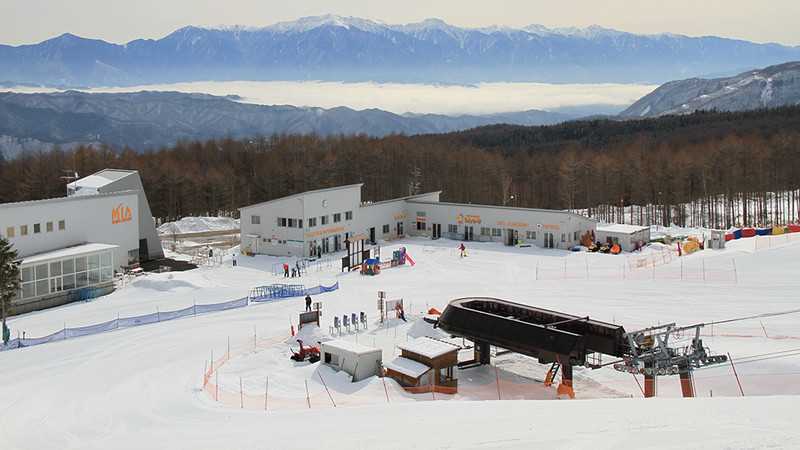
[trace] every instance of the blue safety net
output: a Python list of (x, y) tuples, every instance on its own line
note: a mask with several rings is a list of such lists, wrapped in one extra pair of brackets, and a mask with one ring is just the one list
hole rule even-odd
[(259, 286), (251, 289), (249, 296), (249, 300), (255, 302), (264, 302), (276, 299), (295, 297), (301, 297), (309, 295), (318, 295), (322, 293), (336, 291), (339, 288), (338, 281), (333, 285), (328, 287), (320, 285), (313, 287), (307, 288), (303, 285), (274, 284), (265, 286)]
[(31, 346), (83, 336), (142, 325), (167, 321), (189, 316), (246, 307), (249, 300), (245, 297), (239, 299), (213, 304), (195, 305), (175, 311), (159, 311), (145, 315), (120, 318), (98, 324), (74, 328), (65, 328), (47, 336), (36, 338), (18, 338), (10, 340), (4, 344), (0, 343), (0, 351)]

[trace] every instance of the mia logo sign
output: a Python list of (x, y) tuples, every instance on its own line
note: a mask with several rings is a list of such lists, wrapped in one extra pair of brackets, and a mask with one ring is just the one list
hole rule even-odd
[(123, 204), (119, 204), (116, 208), (112, 210), (112, 224), (116, 224), (124, 222), (132, 221), (132, 216), (131, 212), (130, 207)]

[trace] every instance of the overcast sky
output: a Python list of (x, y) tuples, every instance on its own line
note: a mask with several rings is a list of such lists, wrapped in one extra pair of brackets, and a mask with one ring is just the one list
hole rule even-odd
[(532, 24), (540, 24), (551, 28), (570, 26), (583, 28), (591, 24), (639, 34), (670, 32), (692, 36), (712, 35), (762, 43), (774, 42), (786, 45), (800, 45), (800, 5), (797, 0), (775, 0), (768, 2), (733, 0), (679, 0), (663, 1), (641, 0), (600, 1), (596, 0), (432, 0), (383, 1), (379, 0), (194, 0), (142, 0), (122, 2), (110, 0), (3, 0), (0, 10), (0, 43), (10, 45), (33, 44), (68, 32), (87, 38), (95, 38), (116, 43), (124, 43), (139, 38), (159, 39), (186, 25), (210, 27), (225, 25), (263, 26), (307, 16), (334, 14), (364, 18), (395, 24), (418, 22), (427, 18), (440, 18), (453, 25), (465, 27), (481, 27), (497, 24), (521, 27)]

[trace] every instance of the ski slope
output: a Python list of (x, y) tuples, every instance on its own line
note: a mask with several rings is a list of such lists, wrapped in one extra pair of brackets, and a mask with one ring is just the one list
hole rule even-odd
[[(320, 332), (326, 334), (334, 316), (364, 311), (370, 316), (370, 330), (346, 333), (342, 337), (383, 348), (384, 360), (397, 353), (392, 345), (419, 331), (419, 319), (430, 307), (442, 311), (451, 299), (468, 296), (490, 296), (620, 324), (628, 331), (673, 322), (680, 326), (704, 323), (703, 341), (714, 353), (731, 355), (742, 384), (743, 398), (729, 363), (695, 372), (698, 399), (681, 399), (677, 377), (659, 377), (658, 398), (644, 399), (634, 376), (607, 368), (595, 370), (575, 368), (575, 400), (557, 399), (554, 387), (536, 386), (538, 400), (450, 401), (443, 396), (400, 403), (306, 409), (250, 411), (216, 402), (202, 387), (210, 359), (253, 338), (285, 336), (305, 306), (302, 296), (18, 349), (0, 351), (0, 448), (332, 448), (368, 446), (387, 448), (515, 448), (536, 446), (618, 448), (622, 446), (655, 447), (796, 447), (800, 414), (800, 329), (797, 312), (709, 325), (715, 322), (800, 309), (798, 270), (800, 243), (787, 243), (756, 251), (746, 239), (729, 242), (727, 250), (699, 252), (664, 264), (665, 269), (683, 264), (682, 273), (700, 266), (736, 267), (736, 282), (647, 277), (645, 272), (617, 271), (628, 256), (502, 246), (497, 243), (468, 243), (466, 258), (459, 258), (456, 242), (438, 240), (439, 251), (428, 239), (408, 238), (382, 245), (382, 256), (404, 245), (416, 263), (383, 270), (377, 277), (341, 272), (336, 268), (341, 254), (330, 255), (331, 267), (312, 265), (304, 278), (289, 280), (309, 286), (339, 284), (339, 290), (314, 297), (324, 305)], [(114, 319), (231, 300), (246, 296), (252, 287), (287, 281), (271, 274), (272, 265), (294, 260), (268, 256), (238, 257), (238, 267), (232, 267), (229, 253), (221, 266), (138, 277), (102, 299), (13, 317), (8, 321), (13, 336), (41, 337), (67, 327), (81, 327)], [(321, 373), (333, 391), (353, 389), (345, 375), (329, 369), (290, 363), (289, 342), (249, 351), (219, 368), (219, 386), (232, 392), (263, 393), (265, 377), (274, 395), (304, 399), (306, 381), (312, 393), (325, 392), (314, 373)], [(522, 355), (505, 355), (495, 359), (501, 377), (540, 381), (547, 368)], [(376, 301), (378, 290), (386, 291), (388, 299), (404, 298), (408, 324), (395, 319), (379, 325)], [(493, 367), (459, 371), (460, 386), (477, 386), (495, 381)], [(561, 267), (586, 267), (590, 278), (537, 279), (537, 271)], [(382, 383), (375, 377), (365, 383)]]

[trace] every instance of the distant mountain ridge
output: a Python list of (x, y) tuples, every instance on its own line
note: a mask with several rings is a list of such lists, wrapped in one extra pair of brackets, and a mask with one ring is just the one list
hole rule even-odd
[(795, 61), (746, 72), (733, 77), (706, 79), (695, 78), (670, 82), (663, 85), (637, 101), (617, 116), (621, 118), (636, 118), (653, 117), (670, 114), (677, 115), (689, 113), (699, 110), (740, 111), (800, 104), (800, 61)]
[(57, 93), (28, 94), (0, 93), (0, 151), (6, 159), (11, 159), (24, 150), (48, 149), (55, 142), (67, 147), (79, 142), (96, 145), (105, 143), (120, 149), (128, 146), (137, 151), (171, 146), (183, 139), (196, 140), (228, 137), (241, 138), (275, 133), (362, 134), (382, 136), (394, 133), (416, 134), (439, 133), (466, 129), (493, 123), (512, 123), (526, 125), (555, 124), (575, 116), (534, 110), (482, 116), (447, 116), (431, 114), (411, 114), (399, 115), (376, 109), (357, 111), (344, 107), (330, 109), (287, 106), (266, 106), (240, 103), (228, 98), (201, 94), (188, 94), (173, 92), (143, 92), (110, 94), (91, 94), (75, 91)]
[(364, 19), (329, 15), (279, 23), (261, 28), (234, 27), (206, 28), (184, 27), (159, 40), (136, 40), (120, 45), (66, 34), (34, 45), (12, 46), (0, 45), (0, 82), (75, 87), (122, 86), (209, 80), (223, 81), (246, 80), (256, 81), (301, 80), (449, 83), (466, 84), (495, 81), (531, 81), (561, 83), (635, 82), (657, 83), (711, 73), (726, 73), (743, 68), (760, 67), (800, 59), (800, 48), (711, 37), (689, 37), (673, 34), (639, 35), (593, 26), (583, 29), (570, 28), (550, 29), (540, 25), (517, 28), (498, 26), (482, 28), (460, 28), (436, 19), (405, 25), (389, 25)]

